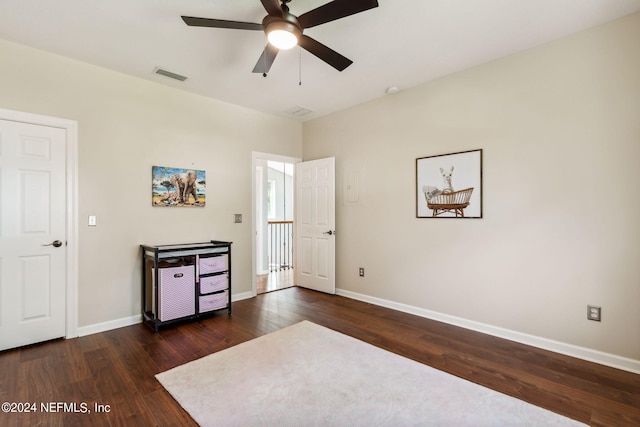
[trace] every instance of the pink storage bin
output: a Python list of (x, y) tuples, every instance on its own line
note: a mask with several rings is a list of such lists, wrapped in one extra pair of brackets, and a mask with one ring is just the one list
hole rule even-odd
[(221, 275), (202, 277), (200, 277), (200, 293), (204, 294), (228, 289), (228, 274), (221, 274)]
[(199, 274), (201, 275), (218, 272), (226, 271), (228, 268), (228, 254), (223, 255), (207, 257), (199, 257)]
[(187, 266), (158, 269), (158, 301), (159, 309), (158, 318), (162, 321), (166, 321), (183, 317), (190, 316), (195, 314), (195, 297), (194, 280), (195, 270), (193, 265)]
[(200, 296), (199, 299), (199, 313), (225, 308), (228, 306), (228, 290), (220, 293), (210, 295)]

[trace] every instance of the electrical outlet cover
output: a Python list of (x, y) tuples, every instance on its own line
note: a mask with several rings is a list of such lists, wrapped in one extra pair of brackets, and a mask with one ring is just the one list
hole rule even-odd
[(601, 307), (595, 306), (590, 306), (589, 304), (588, 308), (587, 317), (590, 320), (597, 321), (601, 321)]

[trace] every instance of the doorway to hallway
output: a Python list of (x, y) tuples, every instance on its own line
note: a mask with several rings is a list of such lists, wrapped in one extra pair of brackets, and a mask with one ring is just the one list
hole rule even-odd
[(256, 293), (260, 294), (283, 289), (295, 286), (294, 281), (294, 271), (292, 267), (291, 269), (286, 270), (274, 271), (269, 273), (257, 276), (256, 287)]
[[(254, 152), (252, 165), (254, 174), (253, 187), (253, 277), (252, 291), (255, 296), (270, 283), (279, 286), (301, 286), (335, 295), (335, 158), (318, 159), (304, 162), (296, 159)], [(274, 238), (269, 231), (290, 225), (290, 231), (278, 231)], [(283, 275), (281, 271), (290, 271), (290, 276)]]
[(254, 256), (254, 282), (253, 287), (255, 295), (290, 287), (295, 285), (294, 266), (294, 252), (293, 243), (294, 217), (295, 165), (301, 159), (253, 152), (254, 191), (253, 224), (255, 229), (253, 250)]

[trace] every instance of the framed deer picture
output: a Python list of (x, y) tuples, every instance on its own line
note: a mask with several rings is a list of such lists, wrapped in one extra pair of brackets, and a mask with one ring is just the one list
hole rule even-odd
[(416, 217), (421, 218), (482, 218), (482, 149), (424, 157), (416, 159)]

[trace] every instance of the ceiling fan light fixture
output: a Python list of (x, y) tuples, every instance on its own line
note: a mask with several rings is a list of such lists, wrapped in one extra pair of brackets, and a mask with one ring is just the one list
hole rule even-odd
[(279, 49), (289, 49), (297, 45), (301, 33), (300, 29), (291, 23), (283, 21), (277, 21), (268, 25), (266, 29), (267, 37), (270, 44)]

